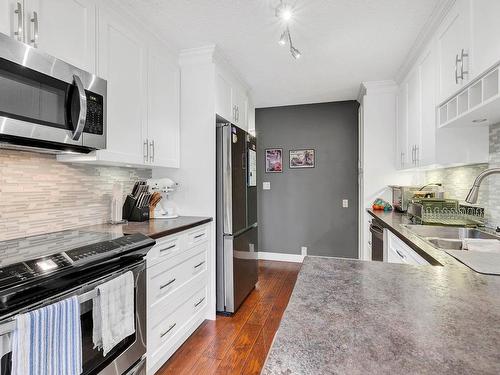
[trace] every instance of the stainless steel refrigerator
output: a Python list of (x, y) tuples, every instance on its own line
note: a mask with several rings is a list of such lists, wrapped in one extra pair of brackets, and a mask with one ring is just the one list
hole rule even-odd
[(217, 123), (217, 217), (216, 221), (217, 233), (217, 311), (225, 313), (234, 313), (253, 289), (258, 279), (258, 263), (257, 259), (258, 243), (256, 162), (256, 139), (245, 131), (231, 124), (225, 123)]

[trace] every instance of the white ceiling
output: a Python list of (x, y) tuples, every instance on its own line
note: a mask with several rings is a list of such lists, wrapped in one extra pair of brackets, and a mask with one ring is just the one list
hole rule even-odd
[(260, 107), (356, 99), (361, 81), (394, 79), (420, 32), (441, 0), (288, 0), (295, 5), (296, 15), (290, 27), (294, 43), (304, 56), (297, 61), (291, 57), (286, 47), (282, 47), (277, 43), (283, 27), (274, 15), (273, 7), (280, 0), (121, 0), (121, 2), (178, 49), (190, 48), (216, 44), (226, 58), (251, 88), (255, 106)]

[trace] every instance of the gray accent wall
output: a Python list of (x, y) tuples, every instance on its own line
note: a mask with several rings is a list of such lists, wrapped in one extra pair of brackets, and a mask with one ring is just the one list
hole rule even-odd
[[(358, 254), (358, 110), (359, 104), (355, 101), (337, 102), (256, 109), (256, 130), (258, 142), (258, 173), (259, 251), (293, 254), (301, 254), (301, 247), (306, 245), (308, 255), (357, 258)], [(311, 169), (289, 169), (289, 150), (315, 148), (316, 166)], [(283, 173), (265, 173), (265, 148), (283, 148)], [(271, 190), (262, 190), (262, 184), (266, 181), (271, 183)], [(349, 199), (349, 208), (342, 208), (342, 199)]]

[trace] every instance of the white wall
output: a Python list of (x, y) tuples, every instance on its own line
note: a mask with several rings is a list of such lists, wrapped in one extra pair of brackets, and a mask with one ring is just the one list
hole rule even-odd
[(392, 196), (388, 185), (408, 185), (419, 184), (424, 181), (423, 173), (412, 171), (408, 172), (396, 170), (396, 152), (395, 148), (396, 142), (396, 95), (397, 85), (391, 81), (382, 81), (378, 82), (363, 82), (360, 97), (360, 163), (362, 167), (360, 186), (362, 198), (360, 204), (361, 209), (360, 216), (360, 259), (371, 260), (371, 249), (368, 244), (370, 238), (369, 227), (370, 216), (365, 209), (371, 206), (374, 200), (379, 197), (391, 202)]

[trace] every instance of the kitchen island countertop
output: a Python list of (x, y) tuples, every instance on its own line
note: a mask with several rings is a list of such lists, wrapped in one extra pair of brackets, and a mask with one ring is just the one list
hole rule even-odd
[(500, 374), (500, 277), (479, 274), (453, 260), (448, 262), (446, 256), (426, 250), (438, 258), (442, 266), (417, 266), (332, 258), (306, 257), (291, 298), (263, 370), (262, 375), (293, 374)]

